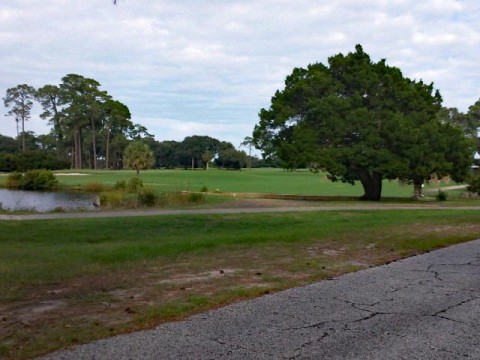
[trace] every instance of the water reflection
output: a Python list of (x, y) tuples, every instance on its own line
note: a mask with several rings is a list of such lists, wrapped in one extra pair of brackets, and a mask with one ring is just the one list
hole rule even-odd
[(73, 210), (77, 209), (90, 210), (96, 209), (93, 204), (96, 197), (94, 194), (73, 193), (61, 192), (42, 192), (32, 191), (12, 190), (0, 189), (0, 204), (3, 209), (11, 211), (16, 210), (30, 210), (40, 212), (46, 212), (61, 208), (65, 210)]

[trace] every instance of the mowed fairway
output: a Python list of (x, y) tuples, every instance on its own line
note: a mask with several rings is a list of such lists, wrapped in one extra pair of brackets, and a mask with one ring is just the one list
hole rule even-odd
[[(212, 169), (208, 170), (150, 170), (141, 172), (140, 176), (146, 185), (154, 187), (157, 191), (198, 191), (205, 186), (209, 192), (236, 192), (259, 193), (292, 194), (334, 196), (361, 196), (363, 192), (361, 184), (357, 182), (354, 186), (339, 182), (332, 183), (324, 173), (316, 173), (306, 170), (300, 170), (293, 172), (280, 169), (256, 169), (237, 171)], [(120, 180), (127, 180), (135, 176), (135, 172), (126, 170), (118, 171), (82, 171), (83, 176), (76, 176), (58, 175), (61, 184), (68, 187), (81, 187), (88, 183), (97, 182), (113, 185)], [(383, 197), (408, 197), (412, 195), (414, 189), (409, 185), (400, 185), (396, 180), (392, 181), (385, 180), (383, 184)], [(437, 184), (426, 185), (426, 189), (435, 188)], [(59, 174), (69, 173), (63, 171)]]
[[(179, 319), (193, 313), (357, 270), (432, 249), (478, 238), (480, 231), (478, 201), (461, 202), (462, 208), (455, 208), (457, 201), (450, 202), (451, 210), (435, 210), (436, 201), (432, 200), (421, 209), (402, 210), (385, 208), (381, 210), (352, 210), (251, 214), (172, 215), (162, 216), (29, 221), (0, 221), (0, 358), (11, 359), (31, 358), (57, 349), (120, 333), (152, 327), (161, 322)], [(362, 195), (361, 186), (329, 182), (326, 176), (305, 171), (289, 172), (271, 169), (235, 171), (214, 170), (205, 171), (167, 170), (147, 171), (140, 173), (144, 183), (159, 191), (172, 190), (198, 191), (204, 185), (209, 191), (351, 196)], [(112, 185), (119, 180), (128, 180), (135, 175), (133, 171), (82, 171), (85, 175), (58, 175), (64, 187), (77, 188), (95, 182)], [(411, 195), (411, 187), (385, 181), (384, 196), (408, 199)]]

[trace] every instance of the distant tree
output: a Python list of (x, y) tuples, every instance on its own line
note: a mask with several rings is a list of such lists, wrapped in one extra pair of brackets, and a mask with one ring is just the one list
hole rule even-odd
[(477, 102), (477, 106), (475, 105), (470, 106), (469, 110), (470, 111), (466, 114), (460, 111), (456, 108), (450, 108), (442, 107), (438, 113), (437, 117), (442, 124), (450, 124), (462, 130), (467, 137), (474, 138), (476, 137), (476, 130), (480, 125), (480, 110), (476, 117), (476, 112), (480, 107), (480, 102)]
[(36, 91), (35, 97), (42, 107), (43, 111), (40, 115), (40, 118), (47, 120), (53, 127), (53, 134), (55, 137), (56, 148), (59, 155), (64, 155), (64, 133), (65, 129), (63, 128), (61, 112), (61, 92), (59, 87), (55, 85), (45, 85)]
[(33, 101), (35, 94), (35, 89), (27, 84), (20, 85), (15, 86), (17, 87), (7, 89), (5, 98), (3, 98), (4, 103), (5, 107), (11, 109), (7, 112), (7, 116), (13, 116), (17, 124), (17, 138), (18, 136), (18, 123), (21, 122), (22, 132), (21, 134), (22, 138), (22, 151), (25, 152), (26, 150), (25, 137), (25, 121), (30, 120), (30, 113), (33, 105)]
[(154, 152), (156, 159), (157, 163), (157, 167), (163, 167), (169, 169), (173, 169), (178, 166), (182, 166), (177, 162), (177, 150), (180, 144), (179, 142), (173, 141), (162, 141), (164, 142), (159, 142), (157, 147)]
[(104, 114), (102, 124), (105, 141), (105, 167), (110, 169), (110, 161), (111, 139), (117, 136), (122, 136), (127, 131), (131, 131), (135, 127), (131, 121), (131, 114), (127, 106), (118, 101), (112, 100), (107, 100), (104, 105)]
[(193, 135), (185, 138), (181, 143), (177, 149), (177, 157), (179, 161), (184, 167), (188, 167), (187, 162), (189, 162), (192, 169), (201, 165), (205, 168), (205, 158), (209, 161), (219, 152), (220, 141), (214, 138), (207, 136), (203, 136)]
[(477, 138), (478, 133), (477, 132), (480, 127), (480, 99), (470, 106), (466, 115), (468, 123), (468, 128), (467, 126), (468, 134), (473, 138)]
[[(385, 60), (374, 63), (358, 44), (355, 51), (346, 55), (340, 54), (330, 57), (327, 65), (316, 63), (305, 68), (297, 68), (285, 79), (285, 88), (273, 96), (270, 108), (260, 110), (260, 123), (255, 127), (253, 139), (266, 157), (278, 156), (285, 162), (294, 162), (300, 160), (309, 164), (312, 169), (326, 171), (332, 181), (341, 181), (353, 183), (359, 179), (365, 192), (361, 199), (378, 201), (381, 197), (383, 178), (393, 179), (401, 176), (415, 182), (415, 167), (411, 168), (412, 160), (420, 159), (418, 166), (425, 165), (426, 171), (419, 177), (428, 178), (427, 173), (433, 170), (443, 173), (449, 173), (455, 165), (447, 153), (459, 152), (464, 166), (466, 153), (463, 138), (442, 125), (438, 120), (437, 115), (441, 107), (441, 96), (432, 86), (406, 78), (398, 68), (388, 66)], [(439, 138), (446, 131), (450, 137), (447, 145), (439, 147), (425, 146), (412, 146), (416, 141), (425, 142), (428, 131), (438, 131), (432, 137)], [(437, 157), (437, 152), (445, 152), (433, 166), (429, 159)]]
[(0, 136), (0, 153), (12, 153), (10, 154), (17, 152), (18, 148), (18, 142), (13, 138), (7, 136), (1, 135)]
[(154, 163), (154, 157), (152, 152), (148, 146), (144, 143), (140, 141), (134, 141), (127, 146), (124, 153), (124, 164), (129, 168), (135, 169), (138, 177), (140, 170), (150, 169)]
[(217, 158), (215, 160), (216, 165), (222, 168), (239, 170), (245, 167), (247, 159), (247, 155), (244, 151), (240, 151), (233, 148), (227, 148), (220, 151)]
[(252, 160), (251, 151), (253, 146), (254, 148), (255, 144), (255, 143), (252, 137), (248, 136), (244, 138), (244, 139), (240, 145), (241, 146), (247, 147), (249, 151), (247, 160), (248, 168), (251, 169), (252, 165)]

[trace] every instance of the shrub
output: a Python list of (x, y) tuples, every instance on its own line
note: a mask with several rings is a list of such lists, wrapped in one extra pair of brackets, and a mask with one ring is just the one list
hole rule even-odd
[(99, 182), (89, 182), (84, 186), (84, 190), (88, 192), (94, 192), (98, 193), (106, 190), (106, 186), (103, 184)]
[(439, 201), (446, 201), (448, 197), (447, 193), (445, 191), (439, 190), (438, 191), (438, 192), (436, 196), (436, 199)]
[(152, 207), (156, 205), (158, 198), (158, 197), (155, 192), (151, 189), (142, 189), (142, 190), (138, 192), (138, 200), (139, 204), (143, 206)]
[(11, 188), (16, 189), (20, 188), (23, 176), (23, 174), (18, 172), (14, 172), (14, 173), (9, 174), (6, 180), (5, 185), (7, 188)]
[(127, 187), (126, 181), (124, 180), (120, 180), (115, 183), (114, 188), (116, 190), (123, 190), (125, 191)]
[(468, 180), (469, 187), (466, 189), (470, 192), (476, 193), (480, 195), (480, 174), (476, 174), (475, 176), (471, 176)]
[(12, 188), (16, 188), (24, 190), (49, 190), (56, 189), (59, 185), (58, 181), (53, 173), (49, 170), (30, 170), (23, 174), (19, 173), (15, 173), (11, 174), (7, 177), (7, 187)]
[(40, 169), (57, 170), (69, 168), (69, 162), (64, 159), (58, 159), (54, 153), (36, 150), (30, 150), (24, 153), (14, 154), (0, 154), (0, 171), (6, 172), (19, 171), (21, 172), (36, 169)]
[(200, 192), (204, 193), (208, 192), (208, 188), (206, 186), (202, 186), (200, 190)]
[(99, 196), (99, 198), (101, 206), (110, 207), (122, 207), (124, 206), (126, 201), (125, 202), (126, 195), (124, 191), (116, 190), (111, 190), (113, 191), (108, 191), (102, 192)]
[(136, 193), (140, 191), (143, 187), (143, 180), (138, 177), (133, 177), (135, 178), (130, 179), (127, 185), (127, 191), (130, 193)]
[(192, 203), (197, 203), (195, 204), (202, 203), (205, 201), (205, 195), (202, 193), (197, 193), (191, 192), (193, 193), (189, 193), (187, 197), (187, 202)]

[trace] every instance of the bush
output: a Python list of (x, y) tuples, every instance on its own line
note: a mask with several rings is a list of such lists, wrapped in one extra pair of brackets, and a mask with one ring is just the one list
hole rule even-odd
[(93, 192), (98, 193), (106, 190), (106, 186), (103, 184), (99, 182), (89, 182), (84, 186), (84, 190), (88, 192)]
[(446, 201), (448, 197), (447, 193), (445, 191), (439, 190), (438, 191), (438, 192), (436, 196), (436, 199), (439, 201)]
[(197, 204), (199, 203), (203, 203), (205, 200), (205, 195), (202, 193), (189, 193), (187, 197), (187, 202), (191, 203), (195, 203)]
[(63, 159), (59, 159), (54, 153), (36, 150), (34, 151), (31, 150), (24, 153), (12, 154), (0, 154), (0, 171), (5, 172), (9, 172), (18, 171), (22, 172), (35, 169), (57, 170), (69, 168), (69, 162)]
[(178, 191), (166, 192), (158, 194), (152, 188), (143, 186), (143, 182), (140, 178), (136, 177), (126, 182), (125, 180), (117, 181), (112, 190), (103, 191), (99, 196), (99, 200), (102, 207), (111, 208), (131, 208), (144, 207), (167, 206), (176, 206), (190, 204), (197, 204), (205, 202), (205, 194), (201, 192), (194, 193), (190, 193)]
[(480, 195), (480, 174), (476, 174), (475, 176), (471, 176), (467, 181), (469, 185), (467, 189), (470, 192), (476, 193)]
[(206, 186), (202, 186), (200, 190), (200, 192), (204, 193), (208, 192), (208, 188)]
[(7, 187), (12, 188), (16, 188), (24, 190), (50, 190), (58, 188), (59, 183), (54, 174), (49, 170), (30, 170), (23, 174), (19, 173), (15, 173), (8, 175), (6, 183)]
[(143, 206), (152, 207), (156, 205), (158, 198), (158, 197), (155, 192), (151, 189), (142, 189), (138, 194), (138, 200), (139, 204)]
[(120, 180), (115, 183), (114, 188), (116, 190), (122, 190), (126, 191), (127, 185), (125, 180)]
[(130, 179), (127, 185), (127, 191), (130, 193), (136, 193), (140, 191), (143, 187), (143, 180), (138, 177), (133, 177), (135, 178)]
[(16, 189), (20, 188), (23, 177), (23, 174), (18, 172), (14, 172), (14, 173), (9, 174), (6, 180), (5, 185), (7, 188)]
[(118, 190), (111, 190), (113, 191), (108, 191), (102, 192), (99, 196), (99, 198), (101, 206), (110, 207), (121, 207), (125, 206), (126, 202), (126, 195), (124, 191)]

